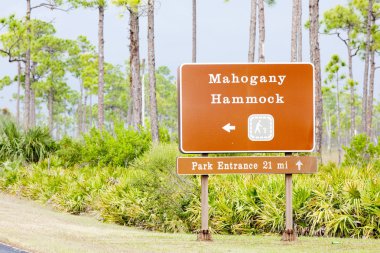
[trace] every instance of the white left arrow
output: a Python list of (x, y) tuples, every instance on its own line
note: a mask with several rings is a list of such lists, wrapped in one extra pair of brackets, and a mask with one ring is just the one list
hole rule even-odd
[(226, 124), (224, 127), (223, 125), (223, 129), (229, 133), (233, 130), (237, 129), (236, 128), (236, 127), (232, 125), (230, 123)]
[(300, 160), (299, 160), (296, 164), (298, 168), (298, 170), (301, 170), (301, 168), (303, 164)]

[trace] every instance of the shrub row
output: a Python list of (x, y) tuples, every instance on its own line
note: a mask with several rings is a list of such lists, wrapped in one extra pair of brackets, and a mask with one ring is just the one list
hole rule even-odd
[[(126, 166), (139, 156), (149, 149), (151, 142), (151, 136), (147, 128), (142, 128), (137, 131), (131, 128), (125, 129), (123, 125), (117, 124), (112, 134), (106, 130), (100, 131), (94, 128), (84, 135), (81, 140), (76, 140), (66, 137), (58, 142), (54, 141), (47, 128), (39, 127), (35, 127), (24, 131), (14, 122), (9, 117), (0, 116), (0, 162), (16, 160), (29, 163), (36, 163), (52, 155), (57, 156), (62, 166), (67, 167), (76, 165), (107, 166)], [(167, 141), (168, 136), (162, 128), (160, 134), (163, 141)]]
[[(172, 144), (162, 144), (153, 147), (130, 163), (128, 167), (96, 166), (85, 166), (73, 165), (65, 169), (60, 158), (53, 156), (50, 161), (50, 167), (46, 160), (38, 164), (23, 166), (15, 162), (5, 162), (0, 167), (0, 189), (9, 192), (50, 204), (61, 210), (75, 214), (86, 212), (95, 213), (101, 220), (166, 232), (194, 232), (200, 228), (200, 178), (195, 176), (177, 176), (175, 166), (176, 158), (179, 154), (177, 146)], [(332, 163), (319, 168), (319, 172), (314, 175), (295, 175), (293, 190), (294, 221), (300, 234), (310, 235), (350, 237), (367, 237), (380, 238), (380, 168), (371, 163), (361, 168), (350, 166), (339, 168)], [(210, 213), (210, 227), (213, 233), (230, 234), (280, 233), (284, 228), (285, 196), (284, 175), (221, 175), (210, 176), (209, 191)]]
[(146, 128), (141, 128), (140, 131), (136, 131), (130, 128), (126, 129), (121, 125), (116, 126), (113, 134), (105, 130), (101, 131), (97, 129), (93, 128), (86, 134), (83, 135), (83, 140), (74, 140), (68, 137), (63, 138), (58, 144), (59, 148), (55, 154), (63, 161), (66, 168), (77, 164), (96, 166), (110, 166), (114, 167), (121, 166), (128, 166), (129, 163), (149, 149), (151, 142), (150, 132)]

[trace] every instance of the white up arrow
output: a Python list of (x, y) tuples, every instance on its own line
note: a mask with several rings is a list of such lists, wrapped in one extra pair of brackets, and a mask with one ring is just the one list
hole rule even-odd
[(296, 164), (298, 168), (298, 170), (301, 170), (301, 166), (304, 164), (299, 160)]
[(227, 124), (224, 126), (223, 125), (223, 130), (227, 131), (229, 134), (233, 129), (234, 131), (235, 129), (237, 128), (229, 123)]

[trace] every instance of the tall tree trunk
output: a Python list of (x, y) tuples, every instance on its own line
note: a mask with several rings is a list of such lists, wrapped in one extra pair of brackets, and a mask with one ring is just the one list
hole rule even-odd
[(156, 87), (155, 64), (155, 55), (154, 32), (154, 0), (148, 0), (148, 57), (149, 73), (150, 95), (150, 111), (151, 129), (152, 139), (154, 143), (158, 143), (159, 141), (158, 115), (157, 107), (156, 92)]
[[(76, 118), (77, 122), (76, 133), (76, 137), (79, 138), (81, 134), (81, 107), (80, 105), (81, 101), (79, 100), (78, 99), (77, 115), (77, 120)], [(74, 128), (75, 130), (75, 126), (74, 124)]]
[(255, 56), (255, 52), (256, 36), (257, 16), (257, 0), (251, 0), (251, 16), (250, 21), (249, 40), (248, 60), (248, 62), (254, 62)]
[(34, 90), (31, 86), (30, 93), (30, 122), (29, 127), (34, 127), (36, 124), (36, 99)]
[[(65, 123), (63, 125), (63, 136), (68, 136), (68, 131), (69, 125), (68, 120), (67, 122), (64, 118)], [(59, 137), (57, 132), (57, 139), (60, 139), (60, 135)]]
[(196, 45), (197, 37), (196, 39), (197, 32), (196, 13), (196, 0), (192, 0), (192, 62), (195, 63), (196, 61)]
[[(350, 42), (346, 43), (346, 44), (348, 55), (348, 60), (349, 78), (351, 83), (350, 84), (350, 131), (349, 136), (350, 138), (354, 136), (355, 134), (355, 89), (353, 81), (353, 65), (352, 60), (353, 56), (352, 53), (352, 49), (349, 43)], [(349, 36), (351, 32), (351, 31), (349, 29), (348, 34)]]
[[(142, 59), (140, 66), (141, 76), (141, 84), (142, 86), (141, 91), (142, 107), (141, 112), (142, 122), (142, 126), (145, 127), (145, 113), (146, 109), (145, 107), (146, 103), (145, 94), (146, 89), (145, 84), (145, 68), (146, 66), (145, 59)], [(148, 43), (148, 45), (149, 48), (149, 45)], [(147, 28), (149, 29), (149, 27)], [(149, 32), (149, 30), (147, 31)], [(149, 40), (148, 42), (149, 43)]]
[(325, 118), (326, 124), (327, 140), (327, 149), (329, 154), (331, 154), (331, 138), (332, 134), (331, 127), (331, 121), (330, 114), (327, 114), (326, 110), (325, 112)]
[(53, 87), (50, 87), (48, 95), (48, 123), (50, 135), (53, 136), (53, 108), (54, 94)]
[(336, 92), (337, 110), (337, 137), (338, 155), (338, 163), (340, 166), (341, 162), (342, 149), (341, 144), (341, 129), (340, 104), (340, 100), (339, 79), (339, 75), (337, 71), (336, 76)]
[[(127, 116), (126, 120), (127, 124), (128, 127), (132, 125), (132, 110), (133, 112), (132, 107), (132, 100), (127, 103), (129, 104), (128, 107)], [(131, 93), (132, 95), (132, 92)]]
[(139, 18), (137, 10), (130, 9), (130, 46), (131, 68), (132, 102), (132, 127), (137, 130), (142, 123), (141, 112), (142, 104), (141, 95), (142, 91), (141, 90), (140, 67), (139, 44)]
[(369, 87), (368, 96), (367, 115), (367, 133), (370, 138), (372, 137), (372, 126), (373, 106), (374, 89), (375, 73), (375, 51), (372, 49), (370, 52), (370, 72)]
[(259, 62), (265, 62), (265, 51), (264, 47), (265, 41), (265, 24), (264, 5), (264, 0), (258, 0), (258, 6), (259, 14), (258, 12), (259, 26)]
[(29, 129), (30, 125), (30, 91), (31, 87), (30, 74), (30, 50), (31, 44), (30, 37), (31, 31), (30, 27), (31, 9), (31, 0), (26, 0), (27, 6), (26, 16), (27, 38), (27, 48), (25, 58), (26, 59), (25, 66), (25, 87), (24, 102), (25, 106), (24, 111), (24, 127), (25, 129)]
[(78, 138), (84, 131), (84, 123), (83, 116), (84, 112), (83, 99), (84, 94), (83, 93), (83, 82), (84, 81), (80, 80), (80, 97), (78, 107)]
[(299, 1), (297, 0), (293, 0), (292, 15), (292, 20), (291, 39), (291, 62), (296, 62), (297, 60), (297, 45), (298, 39), (297, 41), (298, 27), (299, 23), (298, 20), (299, 16), (298, 13), (299, 9), (298, 7)]
[(89, 101), (89, 118), (90, 116), (89, 123), (89, 127), (90, 125), (89, 129), (91, 129), (93, 126), (93, 112), (92, 95), (90, 92)]
[(29, 126), (31, 127), (35, 127), (36, 125), (36, 97), (34, 89), (32, 84), (38, 81), (35, 79), (36, 73), (35, 74), (37, 63), (31, 61), (31, 77), (30, 96), (30, 121)]
[(302, 60), (302, 4), (300, 0), (293, 0), (292, 17), (292, 21), (291, 48), (291, 61), (293, 62), (297, 62), (295, 61), (301, 62)]
[(82, 126), (83, 132), (87, 132), (88, 127), (87, 126), (87, 101), (88, 95), (86, 89), (85, 91), (84, 100), (83, 113)]
[(321, 155), (322, 148), (323, 118), (322, 119), (323, 111), (322, 91), (321, 86), (321, 72), (320, 59), (319, 36), (319, 0), (309, 0), (310, 30), (309, 34), (310, 46), (310, 61), (314, 64), (315, 70), (315, 110), (316, 114), (315, 125), (315, 151)]
[(298, 62), (302, 62), (302, 0), (298, 0), (298, 16), (297, 33), (297, 41), (298, 39), (297, 45), (297, 49), (298, 51), (297, 56), (297, 60)]
[(367, 129), (367, 107), (368, 103), (367, 99), (368, 95), (368, 82), (369, 62), (371, 37), (372, 9), (373, 4), (373, 0), (369, 0), (368, 3), (368, 13), (366, 23), (366, 46), (364, 54), (365, 63), (364, 68), (363, 89), (363, 93), (362, 110), (363, 108), (362, 116), (362, 120), (363, 124), (362, 127), (362, 131), (368, 134)]
[(22, 73), (21, 66), (21, 62), (18, 62), (18, 74), (17, 91), (17, 98), (16, 111), (17, 125), (21, 124), (20, 123), (20, 100), (21, 84), (21, 79)]
[(98, 51), (99, 49), (98, 56), (98, 108), (98, 129), (102, 129), (104, 125), (104, 7), (103, 5), (99, 5), (99, 13), (98, 34)]
[(55, 139), (58, 140), (61, 138), (61, 128), (62, 127), (58, 126), (56, 128), (56, 133), (55, 137), (56, 135)]

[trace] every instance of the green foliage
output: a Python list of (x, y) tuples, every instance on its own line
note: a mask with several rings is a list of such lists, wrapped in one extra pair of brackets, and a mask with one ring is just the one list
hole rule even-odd
[(170, 143), (172, 141), (176, 142), (176, 140), (172, 140), (168, 129), (164, 127), (160, 127), (159, 130), (159, 139), (161, 143)]
[(127, 121), (128, 113), (128, 108), (131, 99), (129, 94), (130, 90), (129, 78), (127, 78), (126, 73), (123, 71), (122, 66), (118, 65), (115, 66), (109, 63), (105, 63), (105, 77), (104, 75), (105, 83), (105, 97), (106, 119), (110, 121)]
[(343, 164), (347, 166), (356, 166), (360, 168), (367, 166), (369, 162), (375, 163), (376, 165), (380, 165), (379, 159), (380, 157), (380, 144), (375, 145), (375, 144), (371, 142), (368, 136), (364, 134), (361, 134), (354, 136), (349, 146), (347, 147), (342, 147), (345, 151), (344, 162)]
[[(333, 8), (323, 13), (323, 21), (322, 21), (325, 25), (325, 32), (330, 33), (328, 32), (334, 31), (336, 32), (341, 30), (345, 31), (348, 35), (350, 39), (355, 39), (357, 35), (356, 30), (360, 28), (360, 18), (352, 6), (347, 7), (340, 5), (338, 5)], [(349, 42), (352, 43), (352, 41)]]
[[(75, 214), (91, 212), (105, 221), (148, 229), (170, 232), (196, 232), (200, 225), (200, 186), (199, 177), (191, 176), (178, 176), (175, 171), (176, 167), (176, 158), (179, 154), (176, 144), (156, 144), (131, 163), (128, 168), (106, 166), (101, 168), (88, 166), (63, 168), (57, 156), (39, 163), (24, 167), (18, 162), (6, 162), (0, 165), (0, 189), (9, 192), (50, 204), (60, 210)], [(293, 196), (294, 220), (299, 234), (314, 236), (330, 236), (364, 238), (380, 238), (380, 166), (368, 165), (361, 168), (351, 166), (338, 167), (333, 163), (320, 166), (318, 174), (308, 175), (294, 175), (293, 180)], [(225, 175), (223, 176), (210, 176), (209, 184), (210, 228), (214, 234), (233, 234), (280, 233), (284, 230), (285, 196), (284, 175)]]
[(65, 136), (60, 140), (58, 144), (58, 148), (55, 154), (59, 159), (61, 161), (65, 164), (63, 164), (64, 167), (73, 166), (82, 162), (82, 157), (83, 147), (82, 143), (67, 136)]
[(88, 8), (101, 7), (99, 6), (106, 7), (107, 5), (107, 0), (69, 0), (67, 1), (73, 5), (73, 7), (77, 8), (81, 7)]
[(9, 17), (0, 19), (1, 28), (3, 32), (0, 36), (0, 47), (2, 50), (0, 56), (6, 57), (10, 60), (18, 60), (23, 59), (23, 55), (25, 51), (26, 47), (26, 27), (22, 20), (17, 19), (14, 14), (9, 16)]
[(23, 157), (22, 144), (22, 133), (15, 123), (9, 119), (1, 117), (0, 120), (0, 161), (11, 160), (15, 160)]
[(341, 70), (341, 67), (345, 67), (346, 65), (346, 63), (340, 59), (339, 55), (335, 54), (334, 53), (331, 57), (330, 61), (328, 63), (325, 68), (326, 73), (327, 71), (328, 76), (325, 82), (331, 82), (336, 81), (336, 82), (341, 79), (345, 79), (345, 75), (339, 75), (339, 70)]
[(102, 193), (100, 205), (101, 214), (106, 221), (110, 221), (125, 225), (134, 225), (148, 229), (175, 232), (188, 231), (188, 226), (184, 212), (187, 204), (194, 195), (194, 188), (192, 180), (178, 177), (175, 173), (175, 162), (178, 151), (175, 145), (159, 145), (152, 147), (152, 149), (134, 162), (122, 177), (118, 178), (117, 182), (106, 191)]
[(100, 166), (108, 165), (113, 166), (126, 166), (137, 157), (139, 156), (148, 149), (151, 141), (150, 133), (147, 129), (141, 128), (140, 131), (136, 131), (131, 128), (126, 130), (122, 125), (116, 125), (114, 131), (114, 135), (113, 135), (105, 130), (101, 131), (94, 128), (90, 130), (89, 134), (84, 135), (83, 161), (95, 166), (99, 165)]
[(117, 6), (122, 6), (126, 7), (135, 8), (140, 4), (141, 0), (112, 0), (112, 3)]
[(50, 135), (48, 129), (39, 127), (31, 128), (25, 132), (20, 129), (11, 119), (0, 119), (0, 161), (4, 161), (9, 160), (11, 161), (20, 159), (29, 162), (37, 162), (45, 158), (50, 154), (56, 149), (56, 145), (54, 141)]
[[(178, 131), (177, 126), (178, 117), (177, 104), (177, 88), (175, 82), (175, 78), (170, 75), (170, 70), (165, 66), (160, 66), (156, 72), (157, 88), (156, 97), (157, 95), (158, 114), (159, 126), (168, 130), (168, 132), (172, 139), (176, 139)], [(147, 88), (146, 97), (146, 101), (150, 101), (149, 96), (148, 88)], [(148, 78), (144, 78), (146, 79), (145, 86), (149, 88)]]
[[(88, 133), (83, 136), (83, 140), (78, 140), (72, 139), (66, 136), (59, 142), (57, 151), (54, 153), (57, 158), (57, 165), (66, 167), (90, 165), (93, 166), (111, 166), (115, 167), (119, 166), (126, 167), (132, 162), (146, 151), (148, 150), (151, 144), (151, 136), (148, 130), (149, 126), (146, 128), (141, 128), (138, 132), (131, 128), (127, 129), (120, 123), (115, 123), (113, 134), (105, 130), (101, 131), (95, 128), (91, 129)], [(170, 142), (169, 135), (165, 129), (160, 129), (160, 136), (164, 144)]]
[(55, 141), (51, 137), (47, 128), (35, 127), (28, 130), (24, 135), (22, 142), (22, 148), (26, 162), (37, 162), (44, 159), (51, 153), (56, 150), (56, 145)]
[(5, 86), (9, 86), (12, 82), (11, 78), (8, 76), (6, 76), (1, 79), (0, 80), (0, 90), (4, 88)]

